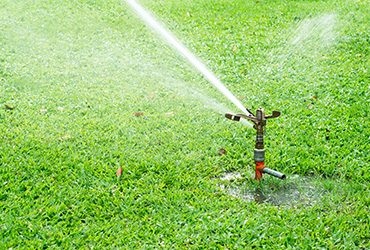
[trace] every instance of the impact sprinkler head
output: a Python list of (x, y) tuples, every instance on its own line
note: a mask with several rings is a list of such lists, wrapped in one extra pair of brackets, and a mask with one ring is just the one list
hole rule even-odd
[(267, 119), (275, 118), (279, 117), (281, 113), (278, 111), (273, 111), (271, 115), (266, 116), (263, 107), (256, 110), (256, 115), (252, 113), (250, 109), (246, 109), (249, 113), (248, 115), (244, 114), (236, 114), (226, 113), (225, 116), (227, 118), (236, 121), (240, 121), (241, 117), (242, 118), (252, 121), (255, 125), (253, 127), (257, 130), (256, 141), (254, 152), (254, 158), (256, 166), (255, 171), (255, 180), (262, 180), (262, 173), (266, 173), (273, 176), (283, 180), (287, 177), (285, 175), (279, 172), (270, 169), (264, 166), (265, 159), (264, 138), (264, 127), (265, 129)]

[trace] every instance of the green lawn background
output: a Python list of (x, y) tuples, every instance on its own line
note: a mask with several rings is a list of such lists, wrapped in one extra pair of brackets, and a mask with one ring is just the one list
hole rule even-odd
[[(1, 249), (75, 248), (212, 249), (233, 248), (364, 249), (369, 246), (369, 108), (369, 1), (141, 1), (144, 5), (191, 49), (248, 108), (264, 107), (269, 115), (273, 109), (282, 111), (282, 116), (268, 123), (266, 141), (268, 166), (289, 175), (319, 175), (337, 181), (327, 186), (328, 195), (319, 203), (308, 206), (279, 207), (242, 201), (223, 192), (216, 184), (221, 181), (214, 178), (228, 172), (246, 171), (253, 168), (253, 154), (254, 130), (224, 119), (223, 111), (236, 109), (186, 61), (141, 22), (123, 1), (16, 1), (5, 0), (0, 3), (0, 120)], [(124, 169), (119, 181), (114, 172), (120, 167)], [(218, 156), (219, 148), (226, 148), (227, 155)], [(266, 184), (281, 185), (266, 177)], [(6, 109), (5, 104), (15, 108)]]

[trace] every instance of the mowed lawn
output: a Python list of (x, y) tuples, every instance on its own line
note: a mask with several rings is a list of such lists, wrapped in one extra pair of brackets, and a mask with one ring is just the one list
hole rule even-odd
[[(369, 120), (370, 90), (370, 0), (312, 1), (173, 0), (139, 1), (213, 71), (225, 85), (248, 109), (263, 107), (269, 115), (274, 110), (282, 111), (280, 118), (268, 120), (265, 139), (267, 166), (288, 175), (286, 182), (267, 176), (260, 184), (250, 181), (254, 167), (253, 156), (255, 129), (225, 119), (224, 111), (240, 112), (193, 67), (140, 19), (123, 0), (73, 0), (69, 1), (1, 0), (0, 6), (0, 249), (356, 249), (370, 249), (370, 124)], [(230, 195), (226, 188), (236, 183), (220, 178), (229, 173), (242, 173), (236, 185), (252, 190), (278, 193), (296, 184), (293, 176), (320, 179), (320, 200), (308, 203), (297, 202), (279, 206)], [(122, 174), (118, 178), (115, 173), (120, 167)], [(226, 154), (218, 154), (221, 148), (225, 149)]]

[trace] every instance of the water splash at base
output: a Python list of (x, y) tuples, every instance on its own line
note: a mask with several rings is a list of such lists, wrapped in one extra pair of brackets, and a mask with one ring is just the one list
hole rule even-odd
[[(227, 173), (218, 179), (223, 181), (223, 183), (218, 185), (224, 192), (230, 195), (241, 199), (248, 202), (256, 202), (260, 204), (265, 203), (278, 206), (311, 206), (321, 201), (330, 191), (326, 186), (329, 181), (324, 179), (309, 177), (304, 177), (297, 175), (290, 176), (282, 183), (267, 180), (256, 188), (242, 173)], [(226, 185), (224, 181), (228, 182)]]

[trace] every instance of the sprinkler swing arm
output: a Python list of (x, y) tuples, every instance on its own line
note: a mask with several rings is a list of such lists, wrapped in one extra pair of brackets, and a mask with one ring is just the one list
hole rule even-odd
[(265, 156), (264, 141), (263, 143), (264, 135), (264, 130), (267, 123), (267, 119), (275, 118), (279, 117), (281, 113), (278, 111), (273, 111), (272, 115), (266, 116), (263, 108), (258, 108), (255, 116), (252, 111), (247, 108), (249, 115), (241, 114), (237, 114), (225, 113), (225, 117), (231, 120), (238, 121), (242, 118), (252, 121), (254, 124), (253, 128), (257, 129), (256, 142), (254, 153), (254, 158), (256, 166), (255, 173), (255, 179), (260, 181), (262, 178), (262, 174), (265, 173), (271, 175), (283, 180), (287, 177), (285, 175), (279, 172), (270, 169), (264, 166)]

